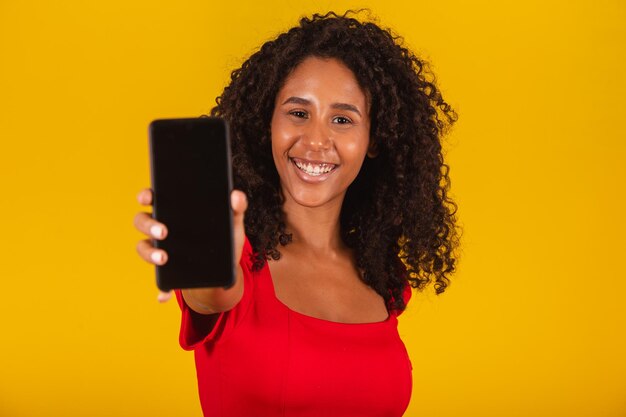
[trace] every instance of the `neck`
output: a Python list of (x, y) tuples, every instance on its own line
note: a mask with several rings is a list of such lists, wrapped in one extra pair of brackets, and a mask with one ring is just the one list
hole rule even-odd
[(298, 246), (302, 245), (313, 251), (321, 253), (328, 252), (334, 252), (344, 247), (340, 234), (340, 214), (342, 200), (336, 203), (314, 208), (302, 206), (296, 203), (292, 199), (287, 199), (283, 205), (283, 209), (286, 214), (286, 224), (287, 232), (292, 234), (292, 242)]

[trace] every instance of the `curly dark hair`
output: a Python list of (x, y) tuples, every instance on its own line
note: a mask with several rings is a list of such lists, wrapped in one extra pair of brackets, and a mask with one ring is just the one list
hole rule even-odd
[(390, 309), (403, 310), (405, 306), (402, 293), (408, 282), (412, 287), (422, 289), (434, 278), (434, 288), (438, 295), (449, 285), (448, 275), (455, 271), (459, 235), (455, 221), (456, 205), (449, 196), (449, 167), (444, 162), (440, 138), (457, 119), (456, 113), (444, 100), (426, 63), (404, 46), (401, 38), (371, 22), (363, 22), (354, 17), (359, 12), (330, 13), (302, 18), (297, 26), (267, 42), (231, 74), (231, 82), (217, 99), (211, 115), (225, 118), (230, 124), (235, 187), (247, 193), (249, 205), (245, 218), (246, 231), (255, 253), (254, 268), (261, 268), (267, 259), (280, 259), (279, 244), (285, 246), (291, 241), (286, 229), (280, 180), (272, 157), (270, 127), (276, 97), (287, 76), (307, 57), (333, 58), (342, 61), (354, 74), (359, 84), (370, 99), (370, 141), (378, 156), (366, 159), (357, 177), (347, 191), (340, 217), (342, 239), (355, 253), (357, 267), (364, 271), (362, 280), (382, 296)]

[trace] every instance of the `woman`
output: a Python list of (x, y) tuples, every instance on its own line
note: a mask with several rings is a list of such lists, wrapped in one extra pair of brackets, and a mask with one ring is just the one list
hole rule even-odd
[[(266, 43), (235, 72), (211, 114), (225, 118), (230, 124), (235, 185), (231, 200), (235, 221), (236, 255), (240, 262), (235, 286), (231, 288), (192, 289), (175, 292), (183, 313), (180, 340), (182, 347), (195, 351), (201, 403), (205, 416), (402, 416), (411, 394), (411, 365), (397, 330), (397, 316), (405, 309), (413, 288), (422, 288), (432, 281), (437, 293), (443, 292), (454, 269), (458, 237), (454, 220), (455, 205), (447, 195), (449, 180), (441, 149), (440, 137), (457, 117), (441, 96), (423, 62), (406, 49), (390, 32), (352, 18), (331, 13), (302, 19), (300, 25)], [(153, 239), (166, 239), (167, 229), (144, 212), (136, 216), (136, 227)], [(149, 263), (164, 264), (168, 255), (146, 240), (139, 243), (138, 252)], [(151, 204), (151, 191), (143, 190), (138, 197), (142, 204)]]

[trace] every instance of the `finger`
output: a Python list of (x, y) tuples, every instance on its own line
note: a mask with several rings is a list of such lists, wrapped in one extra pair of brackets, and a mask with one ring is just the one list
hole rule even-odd
[(150, 189), (143, 189), (138, 193), (137, 198), (138, 202), (143, 205), (151, 205), (152, 203), (152, 190)]
[(157, 297), (158, 302), (162, 303), (166, 302), (171, 299), (172, 295), (172, 291), (166, 292), (160, 291)]
[(233, 210), (235, 215), (241, 215), (246, 211), (248, 203), (247, 202), (247, 198), (245, 193), (239, 190), (233, 190), (231, 194), (231, 206)]
[(155, 249), (150, 240), (146, 239), (147, 240), (142, 240), (137, 244), (136, 249), (141, 258), (145, 261), (152, 264), (159, 265), (163, 265), (167, 262), (168, 258), (167, 252), (161, 249)]
[(137, 230), (155, 239), (162, 240), (166, 238), (168, 232), (167, 227), (153, 218), (152, 218), (150, 214), (144, 212), (140, 212), (135, 215), (134, 220), (134, 225)]

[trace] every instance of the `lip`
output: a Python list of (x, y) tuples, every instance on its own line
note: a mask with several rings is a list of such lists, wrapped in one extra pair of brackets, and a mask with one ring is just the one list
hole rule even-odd
[[(290, 164), (295, 171), (297, 176), (303, 181), (312, 184), (324, 182), (326, 180), (336, 171), (340, 164), (337, 164), (325, 161), (313, 160), (305, 159), (301, 158), (289, 157)], [(310, 175), (296, 166), (296, 161), (300, 163), (316, 165), (333, 165), (334, 167), (328, 172), (323, 174), (315, 175)]]

